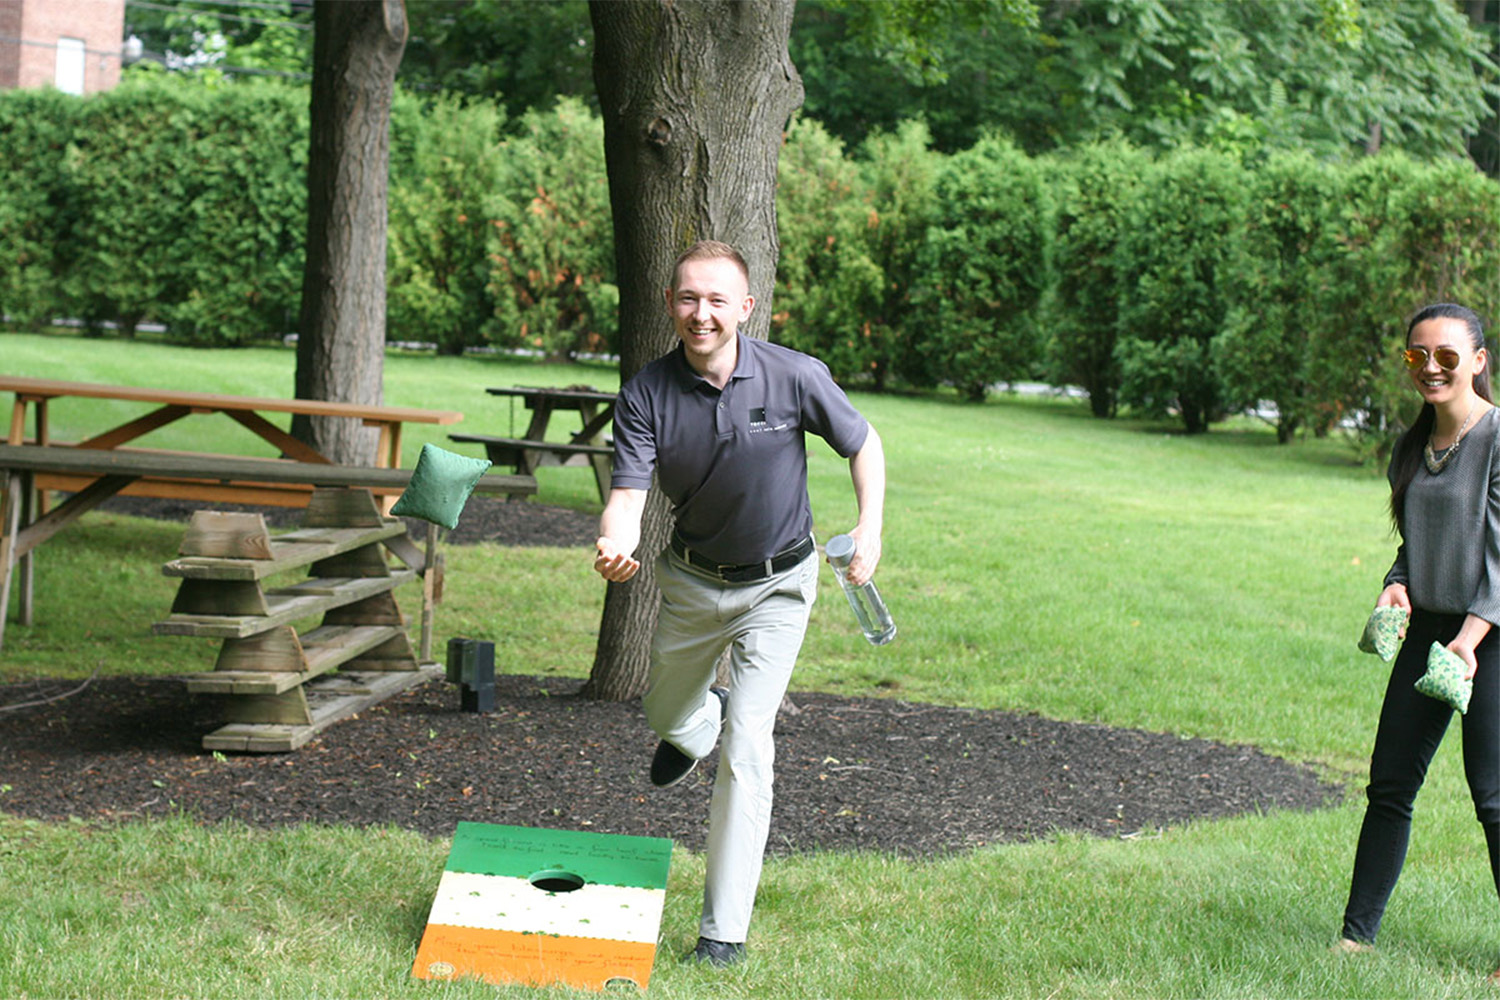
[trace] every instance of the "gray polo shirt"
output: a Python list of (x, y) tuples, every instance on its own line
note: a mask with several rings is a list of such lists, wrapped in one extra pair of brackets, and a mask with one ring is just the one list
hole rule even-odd
[(821, 436), (844, 458), (857, 453), (865, 442), (869, 426), (819, 360), (790, 349), (739, 335), (736, 370), (721, 392), (690, 368), (682, 347), (648, 364), (621, 388), (614, 416), (615, 457), (611, 482), (614, 488), (649, 489), (655, 468), (662, 489), (673, 505), (677, 532), (686, 545), (723, 564), (760, 562), (805, 538), (813, 527), (807, 488), (805, 431)]
[(1439, 474), (1433, 475), (1420, 465), (1405, 495), (1404, 538), (1384, 583), (1404, 583), (1414, 606), (1429, 611), (1457, 614), (1471, 613), (1494, 624), (1500, 624), (1500, 462), (1496, 451), (1500, 444), (1500, 411), (1492, 409), (1477, 421), (1465, 437), (1459, 452)]

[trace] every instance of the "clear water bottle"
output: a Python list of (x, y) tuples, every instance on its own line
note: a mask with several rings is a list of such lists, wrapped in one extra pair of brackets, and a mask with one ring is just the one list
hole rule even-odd
[(896, 633), (896, 626), (873, 581), (858, 586), (851, 583), (846, 576), (847, 568), (856, 551), (856, 544), (848, 534), (842, 534), (830, 538), (825, 548), (825, 553), (867, 639), (872, 645), (883, 645), (891, 641)]

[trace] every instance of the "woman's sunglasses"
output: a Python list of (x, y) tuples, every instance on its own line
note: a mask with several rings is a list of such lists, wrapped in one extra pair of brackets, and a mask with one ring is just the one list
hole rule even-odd
[(1457, 369), (1463, 359), (1460, 352), (1450, 347), (1440, 347), (1430, 352), (1423, 347), (1403, 349), (1402, 357), (1407, 368), (1413, 371), (1421, 370), (1426, 367), (1430, 355), (1442, 370), (1451, 372)]

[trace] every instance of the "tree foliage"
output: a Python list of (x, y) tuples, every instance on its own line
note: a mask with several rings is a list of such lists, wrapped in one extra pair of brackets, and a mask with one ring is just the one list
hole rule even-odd
[(913, 289), (913, 310), (925, 333), (904, 343), (899, 371), (914, 385), (927, 386), (953, 382), (968, 399), (981, 400), (996, 382), (1035, 378), (1041, 374), (1036, 310), (1047, 284), (1052, 223), (1050, 197), (1041, 166), (1009, 143), (989, 138), (944, 163), (935, 182), (933, 217), (916, 260), (919, 277)]
[(1253, 3), (1204, 3), (1185, 0), (1037, 0), (1033, 29), (1019, 24), (1010, 6), (994, 1), (970, 4), (922, 26), (922, 74), (856, 16), (865, 7), (827, 0), (803, 0), (792, 39), (793, 55), (807, 80), (807, 111), (852, 145), (874, 129), (889, 129), (902, 118), (921, 116), (931, 125), (936, 147), (950, 152), (971, 145), (986, 129), (1003, 131), (1032, 153), (1117, 136), (1146, 147), (1167, 148), (1185, 144), (1254, 145), (1340, 155), (1363, 149), (1372, 139), (1422, 155), (1455, 151), (1493, 114), (1485, 97), (1497, 74), (1489, 40), (1473, 28), (1451, 0), (1263, 0)]
[(171, 80), (150, 78), (75, 104), (66, 153), (56, 178), (57, 193), (79, 223), (65, 238), (67, 265), (58, 270), (65, 299), (53, 306), (95, 326), (106, 321), (119, 324), (128, 335), (144, 320), (168, 324), (177, 338), (195, 344), (235, 344), (268, 331), (289, 329), (300, 276), (306, 148), (287, 148), (287, 137), (306, 133), (305, 114), (280, 88), (254, 84), (219, 92), (183, 87)]
[(858, 163), (845, 156), (841, 144), (814, 121), (797, 121), (779, 160), (777, 206), (782, 250), (776, 276), (775, 314), (771, 318), (771, 339), (821, 358), (839, 380), (849, 381), (874, 372), (882, 353), (870, 318), (881, 295), (884, 276), (871, 256), (870, 231), (879, 219)]
[[(1458, 298), (1490, 318), (1500, 315), (1500, 187), (1456, 155), (1431, 161), (1390, 151), (1349, 161), (1251, 148), (1187, 147), (1164, 155), (1116, 140), (1033, 158), (995, 138), (955, 155), (932, 150), (926, 124), (911, 121), (849, 149), (816, 121), (794, 121), (779, 160), (780, 267), (765, 319), (773, 338), (824, 357), (843, 380), (876, 388), (950, 386), (973, 398), (1020, 377), (1084, 387), (1097, 413), (1165, 414), (1197, 430), (1234, 411), (1266, 413), (1282, 438), (1352, 426), (1365, 453), (1378, 456), (1410, 414), (1402, 375), (1390, 362), (1410, 312), (1429, 299)], [(84, 98), (35, 90), (0, 93), (0, 311), (29, 326), (56, 316), (80, 316), (97, 332), (161, 322), (177, 341), (224, 346), (295, 332), (303, 244), (306, 89), (256, 80), (209, 87), (177, 76), (141, 73), (116, 90)], [(598, 116), (574, 100), (509, 121), (496, 102), (408, 92), (393, 105), (388, 288), (389, 337), (454, 352), (482, 344), (559, 354), (620, 349), (613, 323), (616, 288)]]
[(1278, 441), (1287, 442), (1305, 425), (1324, 433), (1334, 413), (1312, 379), (1312, 359), (1324, 328), (1311, 308), (1325, 275), (1333, 210), (1342, 200), (1339, 172), (1303, 153), (1277, 154), (1250, 174), (1243, 235), (1235, 245), (1228, 270), (1230, 306), (1222, 330), (1213, 343), (1213, 363), (1229, 409), (1259, 411), (1264, 401), (1273, 404)]
[(489, 288), (492, 267), (490, 248), (506, 166), (500, 149), (505, 114), (495, 105), (476, 101), (464, 107), (456, 97), (443, 96), (425, 103), (399, 91), (392, 117), (392, 138), (387, 326), (391, 340), (435, 343), (440, 353), (453, 354), (496, 340), (495, 304)]
[(1231, 303), (1229, 288), (1233, 254), (1243, 228), (1246, 173), (1236, 159), (1216, 151), (1191, 149), (1178, 151), (1152, 166), (1128, 210), (1126, 229), (1119, 244), (1121, 285), (1119, 307), (1120, 334), (1115, 348), (1121, 374), (1120, 400), (1143, 412), (1162, 416), (1175, 409), (1189, 434), (1203, 431), (1224, 413), (1225, 396), (1212, 363), (1211, 344), (1222, 328)]
[(1119, 302), (1121, 293), (1121, 242), (1128, 227), (1126, 214), (1135, 198), (1149, 160), (1143, 152), (1118, 141), (1090, 144), (1049, 159), (1056, 209), (1055, 281), (1045, 316), (1051, 335), (1051, 368), (1054, 382), (1080, 385), (1088, 394), (1093, 415), (1107, 418), (1116, 414), (1121, 378), (1115, 344), (1120, 332)]
[(312, 0), (257, 0), (230, 10), (188, 5), (126, 4), (125, 35), (138, 37), (144, 49), (144, 59), (127, 68), (126, 76), (153, 74), (163, 69), (198, 75), (205, 82), (221, 82), (229, 75), (264, 75), (305, 79), (309, 76), (312, 54)]
[(0, 103), (0, 316), (24, 326), (35, 326), (51, 318), (58, 310), (57, 278), (67, 270), (67, 236), (75, 230), (75, 207), (59, 182), (74, 134), (72, 113), (77, 101), (62, 92), (49, 90), (11, 91)]
[(550, 111), (531, 110), (522, 118), (520, 135), (507, 140), (499, 151), (502, 175), (490, 229), (490, 291), (495, 301), (495, 344), (533, 349), (557, 356), (614, 349), (619, 295), (614, 279), (614, 241), (611, 229), (602, 122), (578, 101), (566, 98)]
[(404, 87), (417, 92), (443, 91), (501, 103), (509, 120), (519, 121), (529, 109), (546, 110), (562, 97), (574, 98), (592, 109), (598, 109), (591, 73), (593, 34), (586, 0), (421, 0), (410, 5), (413, 34), (398, 78)]

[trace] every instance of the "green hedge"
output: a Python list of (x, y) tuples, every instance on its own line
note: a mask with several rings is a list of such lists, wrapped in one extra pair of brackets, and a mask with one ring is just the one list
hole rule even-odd
[(1070, 156), (1049, 158), (1048, 166), (1057, 207), (1053, 293), (1047, 304), (1046, 322), (1052, 333), (1050, 341), (1052, 382), (1083, 387), (1095, 416), (1108, 417), (1116, 414), (1121, 380), (1120, 367), (1115, 348), (1120, 329), (1121, 253), (1118, 245), (1128, 228), (1123, 215), (1133, 203), (1149, 162), (1147, 155), (1119, 142), (1084, 147)]
[(1119, 334), (1114, 353), (1121, 372), (1120, 401), (1143, 412), (1159, 416), (1175, 409), (1189, 433), (1202, 431), (1226, 413), (1225, 394), (1212, 363), (1212, 343), (1223, 328), (1230, 306), (1230, 269), (1245, 226), (1247, 171), (1230, 155), (1210, 150), (1188, 149), (1171, 154), (1148, 168), (1123, 217), (1124, 229), (1116, 246), (1120, 261)]
[[(779, 166), (780, 263), (770, 308), (772, 338), (822, 357), (841, 381), (874, 387), (947, 387), (976, 400), (996, 386), (1032, 378), (1084, 388), (1095, 414), (1171, 414), (1193, 433), (1234, 412), (1274, 412), (1279, 439), (1351, 425), (1366, 452), (1379, 455), (1411, 414), (1411, 396), (1393, 357), (1409, 314), (1429, 300), (1461, 300), (1492, 320), (1500, 315), (1500, 187), (1458, 159), (1420, 162), (1396, 153), (1336, 164), (1301, 155), (1185, 148), (1158, 157), (1114, 142), (1032, 159), (997, 137), (950, 156), (933, 152), (925, 126), (911, 122), (847, 151), (815, 121), (794, 121)], [(150, 75), (83, 99), (43, 90), (0, 92), (0, 312), (24, 327), (71, 315), (98, 332), (161, 322), (175, 341), (233, 346), (294, 331), (305, 225), (306, 89), (268, 81), (210, 86)], [(615, 350), (618, 301), (599, 118), (572, 100), (509, 122), (498, 104), (398, 93), (392, 115), (387, 333), (392, 340), (428, 342), (449, 353), (483, 345), (561, 355)]]
[(1284, 443), (1305, 426), (1325, 433), (1337, 412), (1313, 378), (1313, 356), (1322, 354), (1321, 323), (1311, 322), (1310, 305), (1326, 275), (1333, 210), (1342, 202), (1343, 192), (1338, 172), (1304, 154), (1279, 154), (1249, 173), (1244, 222), (1228, 268), (1230, 306), (1223, 327), (1213, 342), (1213, 364), (1229, 410), (1253, 409), (1268, 401), (1275, 405), (1277, 438)]
[(71, 116), (77, 101), (55, 90), (13, 91), (0, 94), (0, 313), (25, 326), (39, 325), (61, 311), (57, 276), (64, 270), (64, 240), (77, 221), (75, 209), (59, 184), (73, 131)]
[[(163, 323), (174, 341), (212, 346), (241, 344), (294, 333), (301, 287), (306, 220), (307, 92), (284, 84), (254, 81), (209, 87), (166, 76), (146, 76), (84, 99), (47, 91), (0, 92), (0, 312), (21, 326), (39, 326), (58, 316), (80, 317), (91, 331), (132, 335), (142, 323)], [(388, 259), (388, 335), (391, 340), (431, 342), (447, 353), (487, 344), (535, 349), (550, 354), (612, 349), (617, 305), (599, 123), (576, 103), (527, 116), (510, 136), (497, 106), (399, 94), (393, 108)]]

